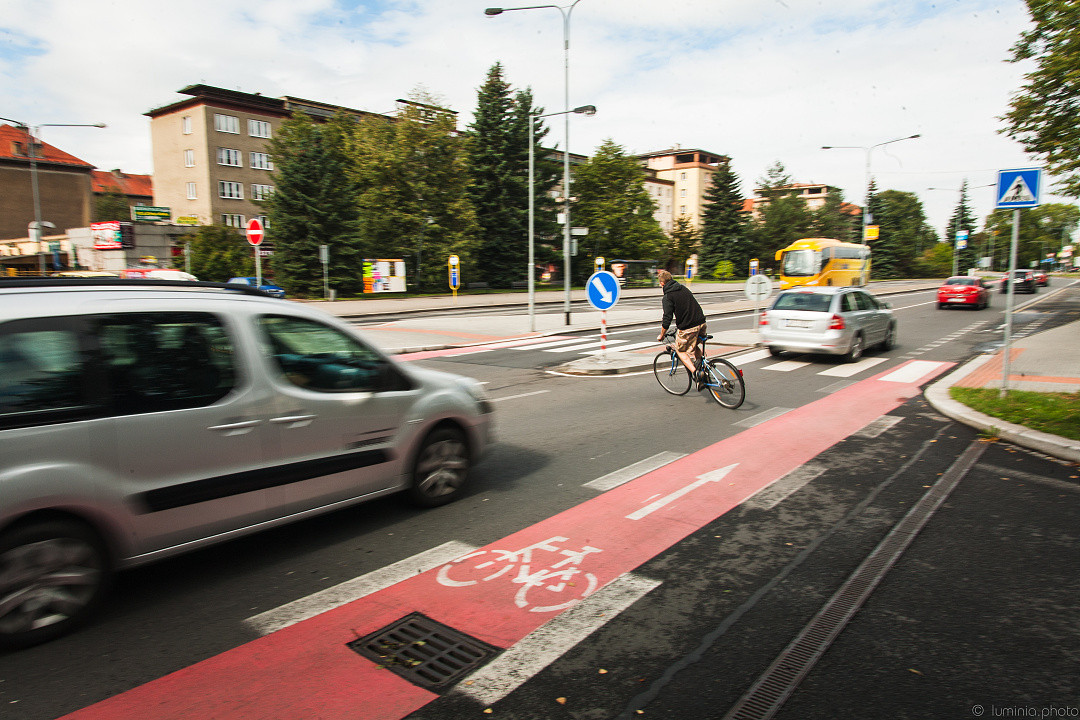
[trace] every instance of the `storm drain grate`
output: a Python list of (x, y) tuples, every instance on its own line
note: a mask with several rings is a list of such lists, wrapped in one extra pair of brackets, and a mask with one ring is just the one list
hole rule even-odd
[(417, 612), (409, 615), (374, 633), (347, 644), (354, 651), (415, 684), (437, 693), (446, 691), (471, 671), (483, 665), (499, 653), (500, 649), (464, 634)]

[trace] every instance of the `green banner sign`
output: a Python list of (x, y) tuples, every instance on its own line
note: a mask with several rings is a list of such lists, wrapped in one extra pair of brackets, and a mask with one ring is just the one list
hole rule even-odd
[(133, 221), (155, 222), (160, 221), (168, 222), (171, 221), (171, 208), (167, 207), (139, 206), (133, 206), (131, 209), (131, 216)]

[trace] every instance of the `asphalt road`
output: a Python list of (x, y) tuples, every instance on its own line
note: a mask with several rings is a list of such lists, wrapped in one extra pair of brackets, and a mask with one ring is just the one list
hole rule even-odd
[[(570, 379), (546, 371), (566, 359), (553, 352), (504, 350), (421, 361), (426, 366), (469, 374), (485, 382), (496, 404), (498, 445), (476, 471), (469, 496), (445, 508), (418, 512), (393, 497), (130, 572), (122, 576), (113, 602), (101, 621), (70, 637), (0, 659), (0, 717), (39, 720), (57, 717), (250, 642), (258, 636), (246, 619), (455, 540), (479, 548), (597, 498), (587, 483), (662, 453), (693, 455), (770, 421), (780, 410), (801, 408), (908, 361), (956, 363), (1000, 336), (1000, 308), (974, 312), (937, 311), (929, 292), (893, 299), (900, 321), (899, 346), (853, 374), (837, 360), (790, 358), (784, 370), (770, 357), (744, 363), (749, 399), (737, 412), (722, 409), (704, 395), (666, 396), (650, 374)], [(475, 717), (489, 706), (496, 716), (518, 718), (723, 717), (881, 540), (976, 441), (972, 433), (944, 419), (915, 397), (900, 402), (878, 434), (851, 436), (813, 459), (811, 477), (773, 505), (741, 506), (706, 524), (634, 571), (657, 586), (491, 706), (451, 693), (412, 714), (417, 718)], [(1077, 708), (1075, 640), (1077, 578), (1076, 469), (1006, 447), (989, 446), (780, 711), (780, 717), (968, 717), (1019, 706)], [(379, 703), (358, 698), (357, 717)]]

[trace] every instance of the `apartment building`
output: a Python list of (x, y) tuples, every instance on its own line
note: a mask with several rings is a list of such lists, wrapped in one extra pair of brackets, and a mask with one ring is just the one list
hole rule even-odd
[[(681, 217), (688, 217), (696, 230), (701, 228), (706, 192), (719, 165), (729, 163), (731, 159), (720, 154), (700, 149), (684, 149), (677, 146), (672, 149), (643, 154), (638, 156), (651, 175), (655, 172), (655, 180), (671, 184), (665, 187), (645, 185), (655, 199), (664, 197), (669, 189), (671, 199), (670, 226)], [(663, 227), (669, 233), (672, 227)]]
[(325, 120), (341, 109), (359, 118), (386, 116), (293, 97), (275, 98), (199, 84), (182, 88), (179, 93), (190, 97), (145, 113), (151, 118), (151, 135), (154, 169), (154, 205), (171, 208), (174, 222), (206, 224), (218, 223), (242, 229), (252, 217), (266, 222), (266, 211), (260, 203), (274, 191), (272, 176), (273, 164), (268, 145), (281, 124), (297, 111)]

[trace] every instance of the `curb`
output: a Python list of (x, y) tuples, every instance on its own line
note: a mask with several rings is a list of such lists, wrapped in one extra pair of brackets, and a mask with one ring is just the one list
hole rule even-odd
[(952, 399), (949, 394), (949, 388), (972, 373), (991, 359), (994, 355), (988, 354), (971, 360), (925, 389), (924, 396), (933, 408), (951, 419), (1016, 445), (1067, 461), (1080, 463), (1080, 442), (1017, 425), (986, 415)]

